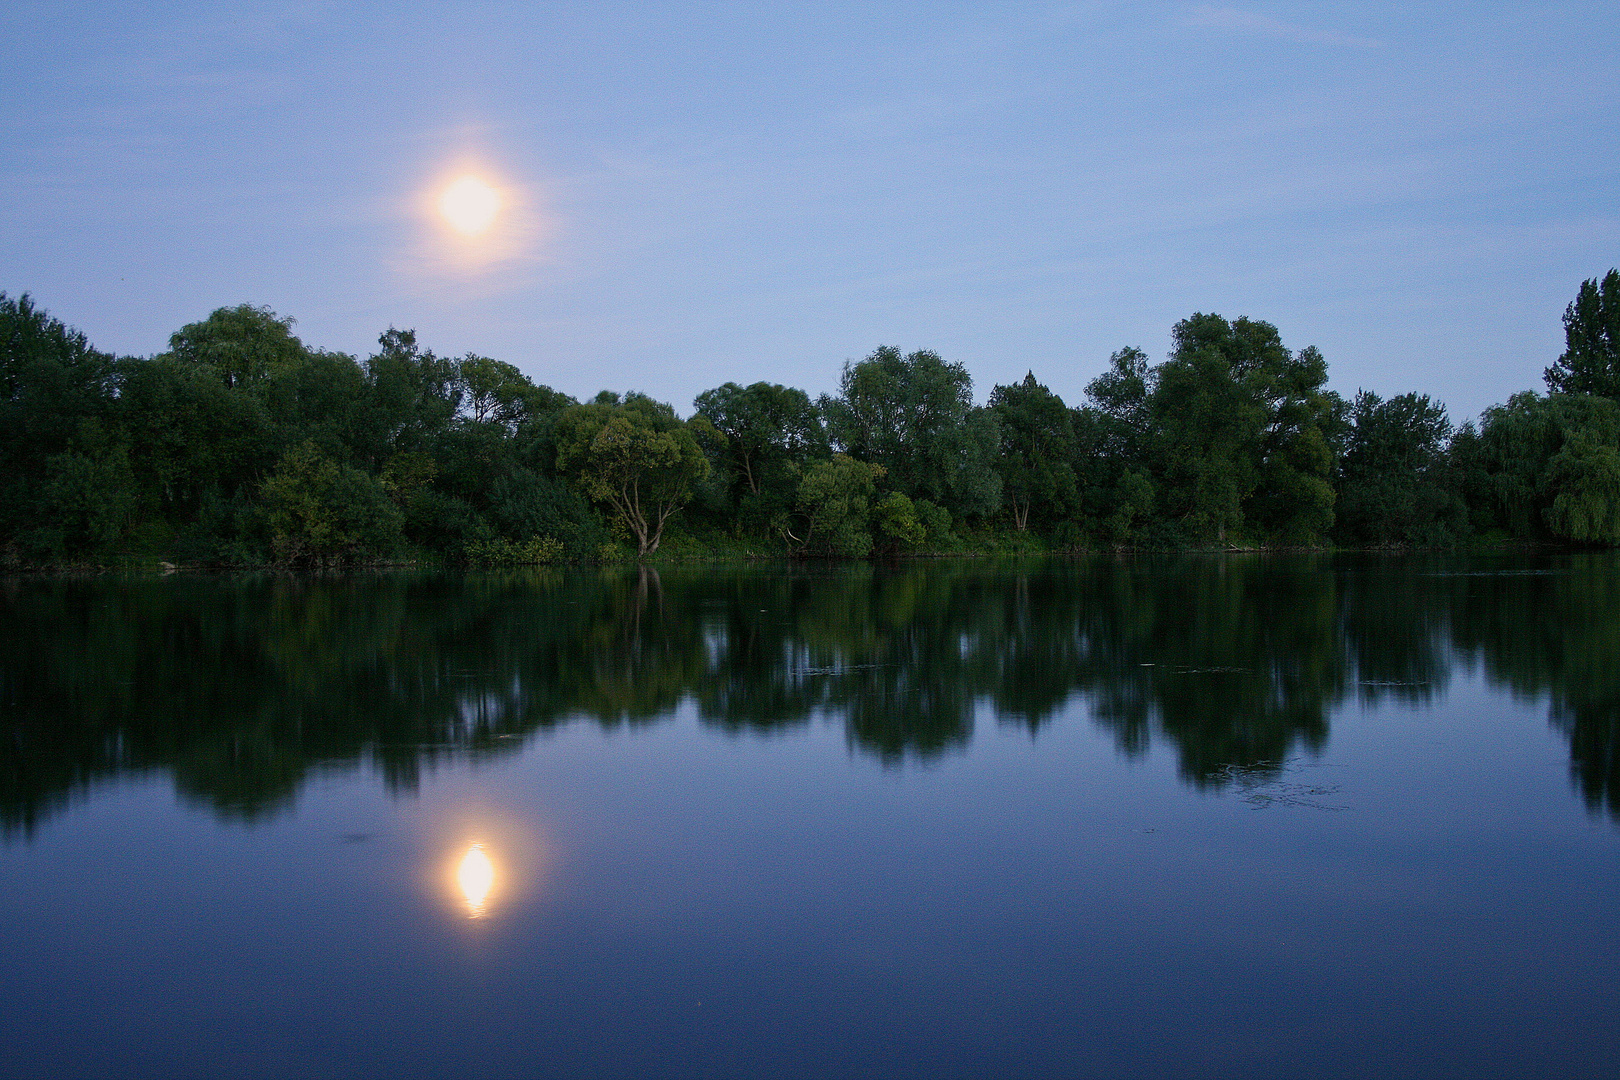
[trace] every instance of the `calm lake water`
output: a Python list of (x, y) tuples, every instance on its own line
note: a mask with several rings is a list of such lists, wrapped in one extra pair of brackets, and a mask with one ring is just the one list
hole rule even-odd
[(1571, 556), (1108, 558), (1033, 562), (526, 572), (457, 576), (16, 579), (0, 582), (0, 1071), (5, 1076), (1267, 1077), (1613, 1076), (1620, 1057), (1620, 641), (1620, 558)]

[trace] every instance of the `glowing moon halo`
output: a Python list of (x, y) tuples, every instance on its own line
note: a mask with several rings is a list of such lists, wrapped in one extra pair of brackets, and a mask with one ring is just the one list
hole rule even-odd
[(501, 196), (489, 184), (475, 176), (467, 175), (457, 179), (446, 188), (439, 200), (439, 211), (455, 231), (471, 238), (485, 232), (493, 222), (501, 206)]

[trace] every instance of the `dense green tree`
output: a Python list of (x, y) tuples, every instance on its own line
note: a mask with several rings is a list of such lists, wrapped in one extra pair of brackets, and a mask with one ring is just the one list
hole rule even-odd
[(1527, 390), (1512, 396), (1506, 404), (1490, 408), (1483, 414), (1477, 438), (1470, 430), (1460, 439), (1458, 467), (1465, 473), (1478, 475), (1484, 483), (1475, 494), (1482, 504), (1481, 522), (1520, 536), (1543, 535), (1544, 529), (1540, 511), (1544, 508), (1538, 490), (1547, 462), (1565, 440), (1555, 401)]
[(1466, 510), (1450, 478), (1446, 450), (1453, 430), (1444, 407), (1427, 396), (1409, 392), (1386, 401), (1370, 391), (1360, 391), (1352, 403), (1337, 472), (1336, 536), (1345, 541), (1358, 544), (1441, 543), (1456, 538), (1466, 525)]
[(584, 497), (561, 481), (522, 466), (517, 466), (494, 480), (487, 490), (484, 506), (484, 515), (499, 535), (515, 541), (547, 537), (561, 543), (568, 557), (593, 558), (610, 539), (609, 533)]
[(181, 528), (198, 523), (209, 499), (228, 499), (256, 488), (276, 462), (278, 442), (274, 425), (261, 397), (226, 385), (210, 368), (161, 356), (155, 359), (126, 361), (121, 365), (117, 423), (129, 448), (130, 461), (141, 496), (143, 512), (157, 515)]
[[(668, 405), (605, 391), (587, 406), (528, 379), (515, 366), (474, 354), (450, 361), (420, 347), (413, 332), (390, 328), (366, 362), (304, 346), (289, 319), (250, 305), (221, 309), (173, 334), (168, 351), (149, 360), (113, 359), (23, 298), (0, 297), (0, 557), (12, 562), (96, 558), (131, 552), (250, 562), (273, 554), (321, 559), (378, 557), (398, 542), (395, 515), (412, 550), (458, 558), (472, 545), (558, 542), (575, 558), (599, 555), (612, 524), (644, 554), (656, 550), (670, 517), (689, 503), (694, 535), (783, 536), (794, 553), (857, 555), (957, 549), (953, 523), (965, 523), (971, 545), (1014, 543), (992, 517), (1005, 504), (1013, 533), (1035, 532), (1052, 546), (1171, 546), (1213, 542), (1315, 544), (1329, 534), (1346, 543), (1445, 543), (1470, 530), (1601, 545), (1620, 543), (1620, 401), (1609, 396), (1620, 272), (1586, 283), (1566, 314), (1567, 352), (1548, 373), (1549, 386), (1595, 391), (1520, 395), (1452, 434), (1441, 406), (1417, 394), (1345, 402), (1326, 388), (1326, 364), (1314, 347), (1290, 352), (1271, 323), (1199, 313), (1175, 325), (1172, 355), (1155, 367), (1139, 349), (1120, 350), (1073, 410), (1033, 378), (993, 388), (987, 407), (975, 408), (967, 370), (930, 352), (883, 348), (844, 368), (839, 394), (813, 404), (803, 391), (764, 382), (705, 390), (685, 424)], [(313, 515), (311, 490), (353, 502), (377, 527), (364, 541), (328, 541), (359, 529)]]
[(1561, 448), (1548, 462), (1543, 484), (1552, 501), (1544, 512), (1548, 528), (1559, 537), (1584, 543), (1620, 544), (1620, 449), (1612, 442), (1600, 441), (1600, 436), (1589, 427), (1572, 431)]
[(244, 387), (258, 384), (282, 367), (296, 363), (307, 357), (310, 350), (291, 332), (296, 320), (276, 315), (270, 308), (242, 304), (235, 307), (217, 309), (205, 320), (185, 326), (171, 336), (168, 356), (177, 362), (207, 367), (229, 387)]
[(419, 450), (450, 425), (460, 409), (464, 390), (456, 362), (419, 348), (414, 331), (390, 328), (379, 337), (379, 351), (368, 359), (365, 366), (370, 399), (366, 417), (366, 456), (374, 467), (395, 453)]
[(1077, 479), (1070, 460), (1076, 447), (1071, 412), (1061, 399), (1036, 381), (1031, 371), (1021, 383), (993, 387), (988, 404), (997, 417), (1002, 442), (996, 465), (1002, 481), (1003, 500), (1011, 512), (1016, 530), (1027, 530), (1032, 512), (1049, 523), (1066, 517), (1072, 512), (1077, 495)]
[(1311, 345), (1292, 355), (1280, 368), (1252, 381), (1266, 407), (1267, 423), (1262, 439), (1258, 488), (1245, 507), (1245, 516), (1254, 523), (1261, 535), (1275, 541), (1294, 544), (1318, 544), (1326, 538), (1334, 522), (1336, 496), (1330, 482), (1336, 459), (1331, 434), (1344, 405), (1337, 395), (1325, 389), (1328, 368), (1319, 351)]
[(1129, 463), (1139, 463), (1146, 460), (1148, 441), (1153, 421), (1149, 405), (1154, 373), (1147, 355), (1138, 348), (1128, 347), (1115, 352), (1110, 358), (1108, 369), (1087, 385), (1085, 392), (1089, 403), (1088, 408), (1096, 417), (1089, 423), (1097, 429), (1090, 439), (1092, 452), (1096, 455)]
[(346, 561), (393, 554), (400, 546), (403, 516), (382, 487), (371, 475), (331, 460), (311, 439), (287, 452), (262, 488), (265, 508), (279, 558), (292, 562)]
[(1291, 353), (1272, 324), (1246, 318), (1229, 321), (1214, 314), (1196, 314), (1175, 325), (1172, 357), (1153, 372), (1148, 408), (1155, 431), (1153, 452), (1165, 512), (1192, 538), (1225, 540), (1229, 529), (1241, 529), (1293, 544), (1316, 542), (1332, 525), (1334, 496), (1329, 480), (1334, 461), (1327, 431), (1337, 403), (1325, 389), (1326, 363), (1313, 347)]
[[(1246, 369), (1282, 362), (1280, 342), (1255, 341), (1259, 333), (1234, 334), (1221, 317), (1197, 315), (1176, 325), (1173, 357), (1155, 370), (1149, 404), (1154, 436), (1153, 461), (1161, 480), (1160, 490), (1164, 513), (1192, 539), (1225, 541), (1229, 531), (1238, 530), (1244, 525), (1243, 506), (1259, 482), (1258, 460), (1266, 419), (1264, 405), (1242, 382)], [(1224, 346), (1238, 346), (1233, 357)]]
[(352, 460), (355, 447), (365, 443), (368, 389), (363, 369), (355, 359), (347, 354), (312, 351), (277, 365), (256, 389), (263, 401), (278, 444), (286, 448), (313, 439), (327, 455), (340, 460)]
[(826, 457), (830, 453), (820, 414), (810, 397), (801, 390), (758, 381), (746, 387), (731, 382), (697, 395), (692, 427), (715, 469), (711, 479), (710, 513), (738, 532), (768, 536), (773, 519), (790, 509), (798, 477), (795, 470), (813, 457)]
[(527, 419), (516, 435), (499, 421), (464, 418), (442, 431), (429, 444), (437, 471), (433, 495), (408, 515), (407, 533), (414, 542), (460, 554), (467, 544), (499, 537), (517, 543), (545, 537), (562, 543), (571, 556), (593, 557), (608, 538), (590, 504), (555, 473), (555, 448), (550, 449), (550, 461), (536, 460), (536, 449), (526, 437), (540, 421)]
[(776, 526), (794, 554), (860, 558), (871, 552), (873, 544), (870, 528), (871, 507), (876, 495), (876, 482), (883, 474), (883, 468), (856, 459), (846, 454), (836, 454), (829, 460), (816, 460), (804, 467), (797, 489), (793, 512), (779, 515)]
[(894, 555), (914, 550), (928, 538), (929, 530), (925, 517), (919, 514), (915, 503), (901, 492), (893, 491), (876, 500), (871, 509), (871, 530), (873, 534), (873, 549), (883, 555)]
[(640, 395), (632, 395), (617, 405), (603, 400), (566, 409), (557, 420), (558, 469), (591, 499), (602, 504), (635, 539), (640, 556), (657, 551), (667, 520), (689, 501), (695, 484), (708, 474), (710, 466), (690, 431), (677, 419), (671, 407)]
[(47, 528), (59, 532), (59, 536), (50, 536), (43, 545), (47, 550), (58, 547), (65, 552), (85, 552), (106, 549), (125, 534), (132, 523), (138, 503), (134, 479), (126, 449), (120, 445), (110, 452), (95, 458), (81, 453), (69, 452), (53, 456), (47, 462), (47, 478), (42, 500), (50, 523)]
[(746, 387), (730, 382), (699, 394), (694, 402), (696, 413), (706, 418), (726, 439), (720, 452), (724, 468), (745, 492), (757, 496), (774, 466), (826, 452), (826, 440), (819, 414), (807, 394), (801, 390), (758, 381)]
[(838, 397), (823, 397), (820, 402), (833, 443), (848, 455), (885, 468), (887, 485), (911, 498), (932, 501), (959, 517), (990, 517), (1000, 506), (1002, 480), (993, 467), (1001, 438), (995, 413), (972, 406), (972, 381), (961, 363), (947, 363), (936, 353), (924, 350), (902, 355), (897, 348), (882, 346), (862, 362), (845, 365)]
[(1593, 279), (1583, 282), (1574, 301), (1568, 306), (1563, 318), (1567, 349), (1545, 372), (1546, 385), (1552, 393), (1593, 394), (1610, 398), (1620, 398), (1620, 270), (1612, 269), (1600, 281)]
[(1157, 492), (1149, 470), (1150, 446), (1154, 429), (1149, 404), (1153, 374), (1147, 354), (1130, 346), (1111, 355), (1108, 369), (1085, 387), (1087, 403), (1070, 411), (1073, 446), (1070, 462), (1076, 477), (1077, 520), (1060, 527), (1061, 539), (1074, 540), (1082, 532), (1109, 546), (1125, 545), (1137, 539), (1141, 528), (1156, 518)]
[(560, 395), (546, 387), (538, 387), (514, 365), (470, 353), (457, 363), (457, 371), (463, 391), (463, 405), (474, 422), (496, 422), (512, 430), (532, 416), (561, 407)]
[(1620, 543), (1620, 535), (1613, 531), (1616, 476), (1612, 475), (1615, 448), (1620, 447), (1620, 404), (1609, 398), (1583, 394), (1538, 395), (1528, 391), (1513, 396), (1507, 404), (1486, 410), (1477, 436), (1470, 430), (1453, 444), (1453, 460), (1481, 505), (1478, 522), (1482, 528), (1499, 528), (1521, 537), (1547, 537), (1584, 542)]
[(43, 497), (50, 483), (60, 495), (63, 469), (79, 474), (90, 462), (108, 463), (117, 449), (115, 410), (118, 364), (113, 357), (92, 347), (85, 337), (35, 305), (27, 293), (15, 299), (0, 292), (0, 549), (9, 549), (12, 556), (33, 559), (55, 557), (76, 537), (107, 536), (102, 529), (83, 531), (58, 519), (64, 505), (57, 496)]
[(37, 382), (46, 377), (39, 369), (46, 365), (82, 373), (89, 378), (77, 380), (79, 394), (98, 395), (106, 390), (113, 360), (111, 356), (92, 347), (83, 333), (68, 326), (38, 307), (27, 292), (15, 299), (0, 291), (0, 403), (16, 402), (27, 397)]

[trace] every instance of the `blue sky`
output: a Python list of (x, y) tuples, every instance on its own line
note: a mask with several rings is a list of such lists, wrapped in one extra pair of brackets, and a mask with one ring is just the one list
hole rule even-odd
[[(638, 388), (688, 411), (694, 394), (730, 379), (834, 390), (842, 363), (884, 344), (933, 349), (969, 368), (979, 396), (1030, 371), (1074, 404), (1114, 350), (1133, 344), (1162, 359), (1175, 321), (1199, 310), (1270, 320), (1290, 347), (1319, 346), (1339, 391), (1429, 392), (1460, 421), (1540, 380), (1562, 347), (1561, 313), (1581, 282), (1620, 263), (1620, 7), (1610, 4), (888, 4), (253, 5), (9, 4), (0, 19), (8, 56), (0, 74), (0, 289), (33, 297), (105, 349), (147, 356), (179, 326), (244, 300), (295, 317), (307, 343), (364, 355), (387, 326), (411, 327), (438, 353), (493, 355), (572, 395)], [(488, 250), (464, 258), (425, 212), (435, 188), (468, 168), (491, 178), (508, 197)]]

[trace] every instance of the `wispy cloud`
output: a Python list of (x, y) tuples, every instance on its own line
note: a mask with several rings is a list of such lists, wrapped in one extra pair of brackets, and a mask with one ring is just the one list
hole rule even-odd
[(1381, 41), (1331, 30), (1316, 29), (1287, 22), (1261, 14), (1229, 7), (1201, 4), (1190, 9), (1189, 20), (1193, 25), (1217, 27), (1223, 29), (1261, 33), (1286, 38), (1303, 43), (1375, 48), (1383, 46)]

